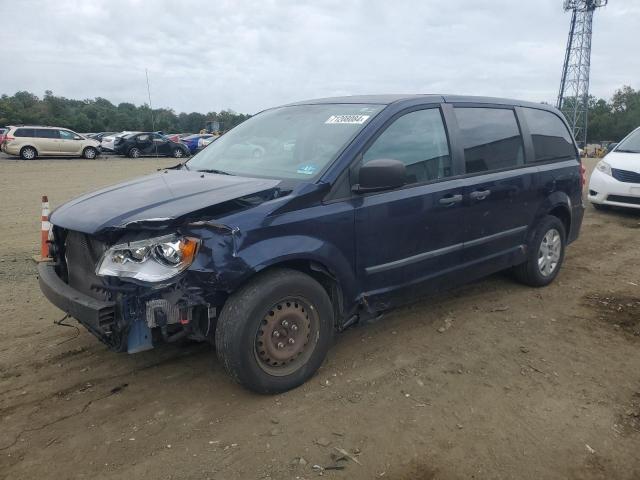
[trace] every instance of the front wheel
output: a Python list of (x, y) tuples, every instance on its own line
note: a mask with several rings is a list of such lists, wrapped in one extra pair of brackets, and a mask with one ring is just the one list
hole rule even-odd
[(566, 241), (566, 232), (563, 222), (555, 216), (548, 215), (541, 220), (531, 236), (527, 246), (527, 260), (522, 264), (515, 267), (514, 272), (518, 280), (527, 285), (541, 287), (550, 284), (557, 276), (564, 260)]
[(332, 304), (325, 290), (317, 281), (305, 274), (294, 270), (278, 269), (260, 275), (230, 297), (225, 304), (217, 324), (215, 338), (217, 354), (224, 367), (234, 380), (249, 389), (259, 393), (277, 393), (292, 389), (302, 384), (314, 374), (322, 363), (330, 346), (334, 324)]
[(178, 148), (175, 148), (173, 152), (173, 157), (176, 158), (181, 158), (184, 156), (184, 152), (182, 149)]
[(98, 153), (96, 149), (92, 147), (88, 147), (84, 149), (83, 153), (83, 157), (86, 159), (94, 159), (97, 157)]

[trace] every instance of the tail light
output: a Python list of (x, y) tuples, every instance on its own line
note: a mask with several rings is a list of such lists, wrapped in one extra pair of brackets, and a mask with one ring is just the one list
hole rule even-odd
[(582, 188), (583, 187), (586, 185), (587, 181), (586, 174), (586, 170), (585, 166), (581, 163), (580, 168), (582, 184)]

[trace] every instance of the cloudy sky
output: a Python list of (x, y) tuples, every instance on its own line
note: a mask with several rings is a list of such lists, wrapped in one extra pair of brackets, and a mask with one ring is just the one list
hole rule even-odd
[[(1, 46), (0, 93), (12, 94), (19, 89), (42, 95), (48, 88), (58, 95), (80, 99), (101, 96), (115, 102), (146, 103), (145, 67), (150, 71), (153, 107), (165, 106), (179, 111), (217, 111), (224, 108), (250, 114), (270, 106), (307, 98), (368, 93), (452, 93), (502, 96), (555, 103), (570, 18), (562, 9), (562, 0), (229, 0), (208, 1), (174, 0), (0, 0), (0, 42)], [(610, 5), (595, 13), (590, 93), (609, 98), (616, 88), (626, 84), (640, 89), (640, 0), (612, 0)]]

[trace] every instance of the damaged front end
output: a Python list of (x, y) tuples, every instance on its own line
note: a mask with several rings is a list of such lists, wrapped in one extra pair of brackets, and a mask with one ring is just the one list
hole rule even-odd
[(243, 277), (249, 268), (236, 256), (239, 231), (216, 220), (252, 208), (280, 196), (279, 181), (206, 174), (194, 171), (165, 171), (83, 196), (60, 207), (51, 216), (50, 254), (53, 260), (39, 265), (40, 287), (47, 298), (56, 306), (77, 320), (113, 350), (133, 353), (149, 349), (159, 342), (172, 342), (184, 338), (212, 342), (217, 313), (232, 290), (227, 277)]
[(198, 275), (191, 275), (186, 271), (199, 251), (200, 239), (177, 234), (141, 239), (145, 232), (125, 232), (114, 245), (104, 238), (54, 226), (53, 238), (50, 242), (53, 262), (40, 264), (40, 281), (42, 290), (51, 301), (76, 319), (113, 350), (133, 353), (153, 348), (154, 344), (188, 338), (202, 341), (211, 339), (215, 310), (210, 304)]

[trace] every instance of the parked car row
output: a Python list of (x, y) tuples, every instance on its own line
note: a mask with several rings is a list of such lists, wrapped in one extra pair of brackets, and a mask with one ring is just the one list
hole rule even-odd
[(49, 156), (76, 156), (92, 159), (104, 152), (114, 153), (134, 158), (145, 156), (168, 156), (178, 158), (186, 157), (196, 153), (218, 137), (208, 134), (176, 134), (166, 135), (161, 132), (146, 132), (132, 131), (80, 134), (68, 129), (56, 127), (31, 125), (0, 127), (0, 151), (29, 160)]
[(116, 136), (113, 145), (113, 151), (118, 154), (127, 156), (133, 158), (138, 158), (142, 156), (170, 156), (176, 158), (188, 157), (191, 153), (187, 145), (179, 141), (172, 141), (167, 137), (159, 133), (149, 132), (139, 132)]
[[(132, 157), (148, 155), (161, 155), (178, 157), (192, 155), (200, 151), (218, 137), (212, 134), (199, 134), (181, 133), (165, 134), (161, 132), (124, 131), (119, 133), (107, 132), (93, 134), (93, 138), (100, 139), (102, 150), (106, 152), (113, 152)], [(146, 135), (151, 135), (153, 145), (150, 146)], [(134, 138), (133, 135), (143, 135)]]

